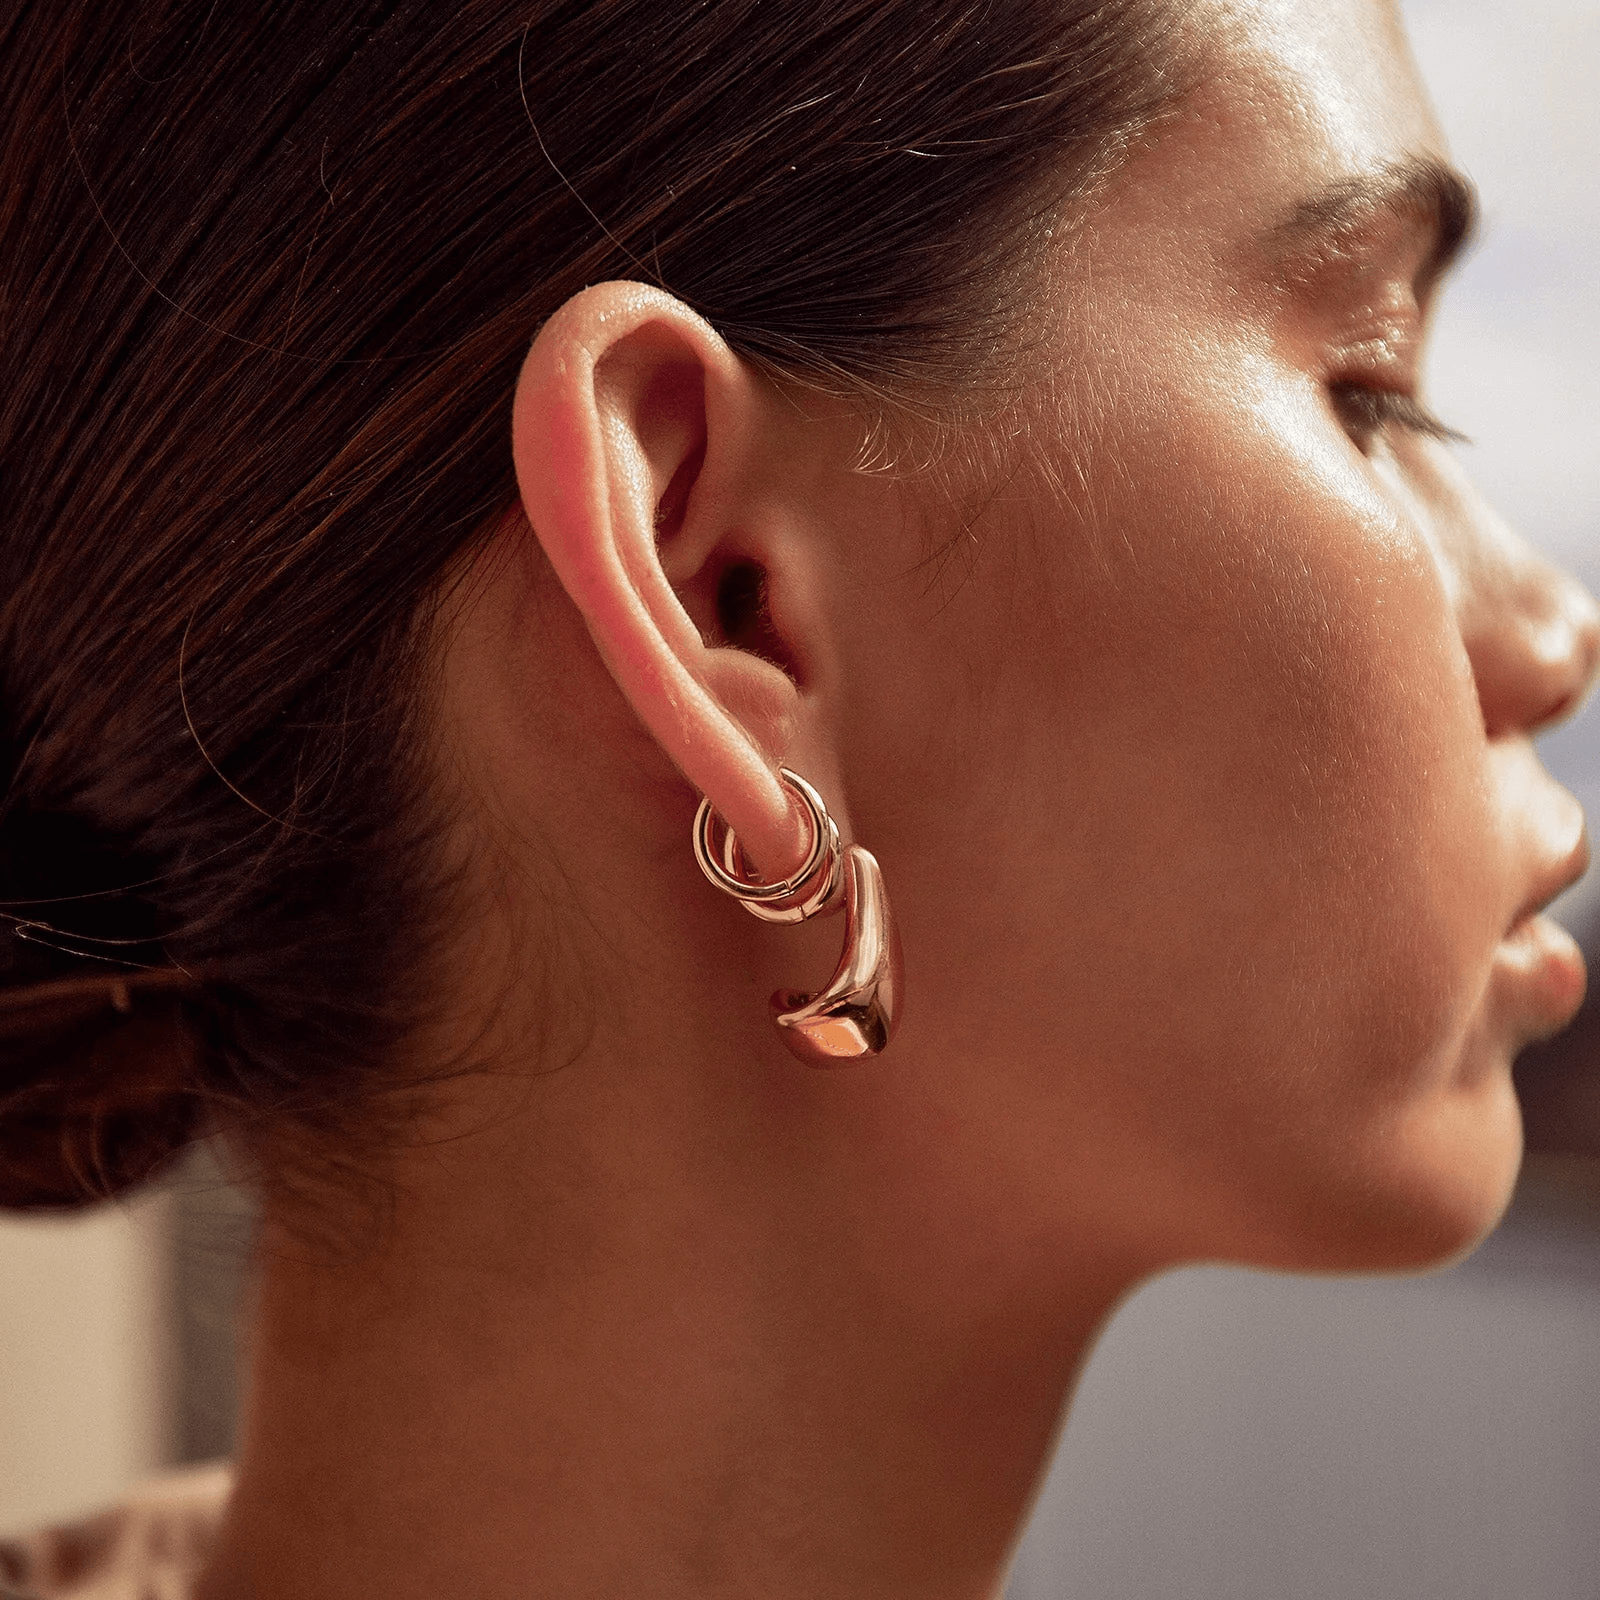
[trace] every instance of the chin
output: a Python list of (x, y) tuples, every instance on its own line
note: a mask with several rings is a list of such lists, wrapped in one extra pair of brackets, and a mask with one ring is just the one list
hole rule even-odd
[(1524, 1148), (1520, 1112), (1507, 1071), (1494, 1082), (1405, 1117), (1373, 1146), (1340, 1163), (1337, 1177), (1317, 1193), (1302, 1193), (1297, 1221), (1273, 1258), (1257, 1264), (1281, 1270), (1338, 1273), (1405, 1273), (1445, 1269), (1469, 1254), (1496, 1228), (1511, 1202)]

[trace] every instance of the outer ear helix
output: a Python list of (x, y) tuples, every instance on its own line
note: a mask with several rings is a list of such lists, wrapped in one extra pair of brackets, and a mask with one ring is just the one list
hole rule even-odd
[(789, 878), (766, 885), (750, 878), (738, 841), (707, 800), (702, 800), (693, 827), (695, 858), (708, 879), (761, 920), (791, 924), (844, 909), (845, 946), (832, 980), (814, 996), (781, 990), (772, 996), (774, 1020), (787, 1047), (808, 1066), (831, 1066), (883, 1052), (897, 1027), (903, 984), (901, 949), (880, 869), (872, 854), (858, 846), (842, 847), (837, 828), (814, 788), (789, 769), (780, 769), (781, 780), (801, 801), (810, 822), (811, 841), (804, 863)]

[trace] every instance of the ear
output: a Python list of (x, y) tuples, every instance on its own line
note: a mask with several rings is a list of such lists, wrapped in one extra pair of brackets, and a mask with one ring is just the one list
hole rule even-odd
[[(766, 621), (762, 653), (717, 640), (720, 590), (743, 581), (734, 552), (747, 552), (751, 529), (741, 526), (742, 497), (766, 405), (761, 384), (709, 325), (664, 291), (615, 281), (591, 287), (570, 299), (541, 329), (522, 368), (513, 411), (513, 452), (524, 511), (618, 686), (660, 745), (735, 831), (748, 858), (767, 879), (781, 877), (798, 865), (809, 843), (803, 815), (776, 774), (797, 726), (800, 691), (781, 665), (787, 649)], [(689, 612), (686, 598), (705, 621), (708, 639)], [(754, 592), (757, 609), (766, 612), (759, 582)]]

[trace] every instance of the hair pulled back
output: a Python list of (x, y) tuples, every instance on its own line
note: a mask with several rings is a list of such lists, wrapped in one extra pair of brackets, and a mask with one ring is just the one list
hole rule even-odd
[(1028, 213), (1073, 197), (1166, 97), (1158, 0), (268, 0), (7, 0), (0, 12), (0, 813), (0, 1206), (67, 1206), (114, 1194), (151, 1173), (214, 1116), (322, 1118), (364, 1101), (413, 1016), (443, 896), (431, 855), (418, 722), (431, 605), (462, 550), (514, 504), (508, 413), (518, 367), (540, 323), (583, 285), (622, 276), (658, 283), (699, 311), (744, 355), (804, 380), (871, 395), (948, 390), (993, 353), (1003, 318), (995, 286)]

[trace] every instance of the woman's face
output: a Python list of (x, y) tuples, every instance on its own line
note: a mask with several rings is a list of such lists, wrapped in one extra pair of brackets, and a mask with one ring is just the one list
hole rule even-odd
[[(1452, 445), (1431, 436), (1418, 406), (1426, 316), (1464, 205), (1391, 8), (1382, 0), (1217, 0), (1191, 19), (1205, 86), (1119, 173), (1088, 229), (1053, 260), (1039, 309), (1043, 343), (1006, 415), (1011, 465), (971, 494), (931, 489), (925, 474), (840, 496), (898, 498), (937, 557), (907, 573), (906, 541), (861, 536), (845, 566), (840, 683), (861, 685), (845, 711), (852, 824), (883, 860), (906, 936), (908, 1086), (945, 1163), (1000, 1214), (1102, 1229), (1155, 1259), (1197, 1254), (1297, 1266), (1404, 1266), (1457, 1252), (1493, 1223), (1508, 1196), (1521, 1146), (1508, 1066), (1520, 1045), (1564, 1022), (1582, 994), (1581, 961), (1553, 926), (1529, 916), (1582, 869), (1580, 808), (1538, 766), (1528, 733), (1582, 693), (1596, 657), (1596, 610), (1581, 590), (1543, 565), (1473, 493)], [(898, 599), (851, 611), (860, 584)]]

